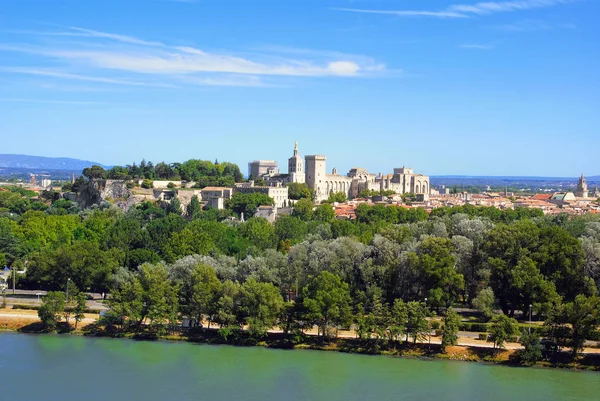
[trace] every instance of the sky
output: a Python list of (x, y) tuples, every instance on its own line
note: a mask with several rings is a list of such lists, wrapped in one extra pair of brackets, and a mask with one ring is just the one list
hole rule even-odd
[(599, 175), (600, 123), (600, 0), (523, 0), (479, 2), (471, 0), (236, 0), (0, 0), (0, 152), (93, 160), (107, 165), (128, 164), (142, 160), (177, 162), (192, 158), (235, 162), (246, 173), (248, 162), (255, 159), (276, 159), (284, 173), (295, 141), (299, 142), (300, 154), (326, 154), (328, 170), (336, 167), (343, 174), (352, 167), (365, 167), (375, 174), (406, 166), (424, 174), (558, 176)]

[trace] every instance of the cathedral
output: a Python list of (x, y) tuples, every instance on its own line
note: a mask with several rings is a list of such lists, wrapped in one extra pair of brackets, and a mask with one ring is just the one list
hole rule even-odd
[(398, 194), (410, 193), (421, 194), (428, 198), (430, 186), (429, 177), (421, 174), (415, 174), (412, 168), (403, 167), (394, 169), (392, 174), (371, 174), (366, 169), (358, 167), (353, 168), (345, 175), (339, 174), (336, 168), (332, 168), (331, 175), (326, 172), (326, 155), (307, 155), (304, 161), (300, 155), (297, 141), (294, 146), (293, 156), (288, 159), (288, 174), (272, 174), (261, 177), (265, 179), (269, 185), (280, 185), (290, 183), (306, 183), (315, 193), (315, 201), (320, 202), (327, 199), (332, 192), (344, 192), (349, 199), (357, 197), (362, 190), (383, 191), (391, 190)]

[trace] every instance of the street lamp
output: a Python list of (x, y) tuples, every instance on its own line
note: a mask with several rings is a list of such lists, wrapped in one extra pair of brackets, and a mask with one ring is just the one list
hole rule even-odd
[(66, 288), (66, 302), (68, 305), (69, 295), (69, 286), (68, 288), (69, 282), (72, 280), (69, 278), (67, 279)]
[(532, 316), (532, 304), (530, 304), (529, 307), (529, 324), (528, 331), (530, 335), (531, 333)]
[[(431, 342), (431, 331), (430, 322), (431, 321), (427, 320), (428, 326), (428, 350), (430, 350)], [(427, 297), (424, 298), (425, 304), (425, 311), (427, 314)]]

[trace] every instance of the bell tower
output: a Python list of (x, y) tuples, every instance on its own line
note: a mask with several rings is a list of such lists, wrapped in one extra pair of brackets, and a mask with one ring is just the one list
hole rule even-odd
[(294, 147), (294, 152), (292, 157), (288, 159), (288, 168), (289, 182), (296, 183), (305, 183), (304, 160), (299, 156), (298, 143), (299, 142), (295, 142)]

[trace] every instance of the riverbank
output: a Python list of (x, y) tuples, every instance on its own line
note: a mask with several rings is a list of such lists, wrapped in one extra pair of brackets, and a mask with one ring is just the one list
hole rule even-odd
[[(430, 343), (419, 343), (389, 342), (381, 340), (360, 340), (352, 336), (350, 332), (341, 332), (338, 338), (329, 339), (320, 338), (309, 331), (295, 336), (287, 336), (279, 331), (272, 331), (259, 341), (251, 338), (246, 331), (236, 330), (225, 333), (216, 328), (209, 329), (177, 331), (162, 335), (147, 333), (124, 333), (107, 330), (97, 324), (98, 314), (86, 314), (78, 329), (70, 332), (71, 334), (89, 336), (127, 338), (139, 340), (160, 340), (241, 346), (257, 346), (286, 349), (305, 349), (336, 352), (403, 357), (437, 359), (500, 364), (514, 366), (521, 366), (517, 352), (520, 344), (509, 344), (503, 349), (495, 349), (479, 341), (468, 338), (459, 338), (459, 345), (446, 348), (446, 352), (442, 353), (438, 338), (432, 337)], [(44, 333), (36, 311), (4, 309), (0, 311), (0, 330), (27, 333)], [(549, 361), (538, 362), (533, 366), (600, 371), (600, 353), (593, 349), (585, 349), (586, 353), (579, 357), (574, 361), (570, 360), (567, 352), (558, 353)]]

